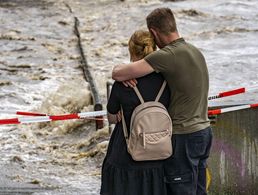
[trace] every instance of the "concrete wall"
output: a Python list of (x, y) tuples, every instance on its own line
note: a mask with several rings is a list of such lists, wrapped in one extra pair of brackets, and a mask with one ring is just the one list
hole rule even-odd
[(217, 194), (221, 195), (226, 194), (239, 195), (237, 194), (258, 195), (258, 109), (247, 109), (238, 111), (226, 113), (219, 115), (213, 128), (214, 138), (211, 154), (208, 163), (212, 178), (211, 185), (209, 190), (210, 194)]

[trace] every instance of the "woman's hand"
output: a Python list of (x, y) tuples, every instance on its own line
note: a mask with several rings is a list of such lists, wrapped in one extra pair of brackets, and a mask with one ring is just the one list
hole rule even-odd
[(108, 113), (108, 115), (107, 115), (109, 123), (114, 124), (115, 124), (121, 121), (121, 112), (120, 111), (116, 114), (112, 114)]

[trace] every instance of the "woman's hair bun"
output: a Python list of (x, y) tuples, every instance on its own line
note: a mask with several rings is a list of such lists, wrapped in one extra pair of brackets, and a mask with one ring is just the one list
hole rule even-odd
[(134, 32), (129, 41), (129, 49), (131, 57), (132, 55), (136, 56), (141, 59), (142, 58), (143, 58), (152, 52), (156, 50), (156, 47), (153, 36), (151, 35), (149, 31), (139, 30), (135, 32)]
[(145, 38), (143, 41), (143, 48), (144, 46), (143, 53), (144, 57), (151, 53), (156, 49), (154, 41), (152, 37), (147, 37), (149, 38)]

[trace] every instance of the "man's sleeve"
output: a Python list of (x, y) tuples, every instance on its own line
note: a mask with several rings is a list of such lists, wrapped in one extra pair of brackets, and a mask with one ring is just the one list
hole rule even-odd
[(162, 49), (154, 52), (153, 52), (144, 58), (145, 61), (149, 64), (150, 64), (153, 69), (157, 72), (167, 72), (169, 68), (171, 72), (172, 68), (173, 70), (173, 65), (175, 60), (174, 55), (171, 51), (167, 51)]
[(117, 82), (115, 82), (112, 87), (111, 93), (107, 104), (107, 111), (111, 114), (117, 114), (120, 109), (120, 104), (119, 97), (118, 93), (119, 95), (119, 87)]

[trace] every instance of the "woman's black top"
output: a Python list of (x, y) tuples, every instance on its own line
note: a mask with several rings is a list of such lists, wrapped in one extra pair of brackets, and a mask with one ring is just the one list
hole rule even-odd
[[(127, 150), (126, 142), (124, 136), (121, 122), (116, 124), (116, 125), (111, 136), (106, 156), (103, 163), (102, 170), (102, 174), (101, 195), (163, 195), (165, 188), (163, 180), (163, 174), (162, 161), (134, 161), (131, 157)], [(136, 106), (140, 105), (140, 101), (132, 88), (126, 87), (120, 82), (115, 82), (113, 86), (107, 106), (108, 113), (117, 114), (122, 106), (128, 131), (132, 113)], [(160, 74), (156, 73), (152, 73), (137, 80), (137, 86), (145, 102), (146, 101), (154, 101), (161, 87), (164, 80)], [(169, 103), (170, 93), (167, 85), (159, 101), (167, 108)]]

